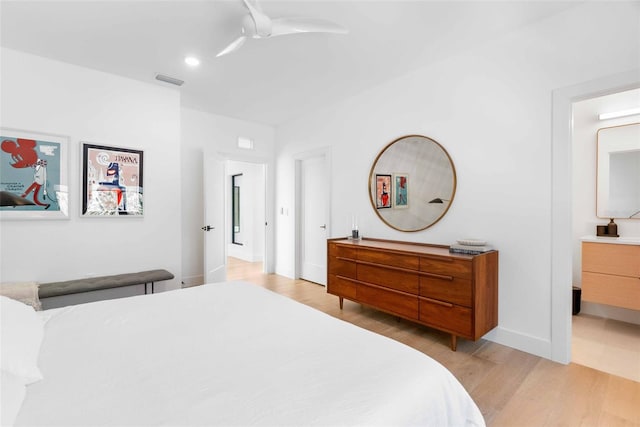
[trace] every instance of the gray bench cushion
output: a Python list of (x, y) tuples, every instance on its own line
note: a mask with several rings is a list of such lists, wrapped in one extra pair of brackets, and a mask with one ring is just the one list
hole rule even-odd
[(59, 282), (39, 283), (39, 297), (42, 298), (86, 292), (97, 290), (150, 283), (158, 281), (174, 279), (174, 275), (167, 270), (160, 269), (133, 273), (96, 277)]

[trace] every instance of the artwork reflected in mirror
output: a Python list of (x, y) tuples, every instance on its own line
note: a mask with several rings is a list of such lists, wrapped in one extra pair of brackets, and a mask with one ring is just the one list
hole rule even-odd
[(454, 165), (447, 151), (437, 142), (429, 137), (418, 135), (408, 135), (397, 139), (388, 144), (377, 156), (370, 171), (369, 188), (370, 199), (376, 213), (382, 221), (394, 229), (410, 232), (424, 230), (437, 222), (446, 214), (454, 198), (456, 186), (456, 175)]
[(601, 218), (613, 218), (640, 219), (640, 123), (624, 125), (599, 129), (597, 145), (597, 175), (596, 206), (597, 216)]

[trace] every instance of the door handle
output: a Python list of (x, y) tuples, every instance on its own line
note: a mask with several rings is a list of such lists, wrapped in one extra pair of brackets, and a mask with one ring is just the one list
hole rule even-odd
[(204, 231), (209, 231), (215, 229), (215, 227), (208, 225), (200, 228)]
[(326, 229), (326, 224), (324, 224), (320, 226), (320, 228), (325, 229)]

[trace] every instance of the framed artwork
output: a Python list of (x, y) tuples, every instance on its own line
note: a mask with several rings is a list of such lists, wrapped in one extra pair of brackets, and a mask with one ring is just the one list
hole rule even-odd
[(388, 174), (376, 174), (376, 209), (388, 208), (392, 208), (391, 187), (392, 176)]
[(408, 174), (401, 173), (393, 174), (393, 192), (394, 196), (393, 201), (393, 207), (401, 209), (404, 208), (408, 208), (409, 206), (408, 180), (409, 178)]
[(1, 220), (12, 219), (69, 219), (68, 176), (68, 137), (16, 129), (0, 128), (0, 216)]
[(82, 143), (82, 215), (91, 217), (142, 216), (144, 211), (143, 192), (143, 151), (117, 147), (111, 147), (86, 143)]

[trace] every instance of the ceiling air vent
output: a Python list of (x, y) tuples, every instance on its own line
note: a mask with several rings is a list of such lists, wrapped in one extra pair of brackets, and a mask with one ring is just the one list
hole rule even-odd
[(168, 76), (161, 74), (156, 74), (156, 79), (164, 82), (179, 86), (182, 86), (184, 83), (184, 81), (179, 79)]

